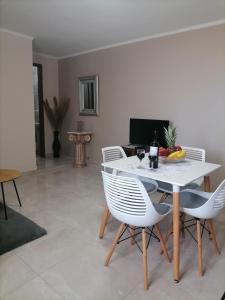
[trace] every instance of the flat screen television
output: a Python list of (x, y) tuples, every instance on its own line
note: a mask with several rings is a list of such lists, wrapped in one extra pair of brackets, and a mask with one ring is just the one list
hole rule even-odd
[(166, 145), (164, 135), (164, 127), (168, 128), (169, 124), (169, 120), (160, 120), (144, 119), (140, 119), (130, 118), (130, 125), (129, 142), (130, 144), (141, 145), (150, 145), (154, 138), (154, 131), (156, 130), (158, 133), (158, 141), (161, 147), (166, 147)]

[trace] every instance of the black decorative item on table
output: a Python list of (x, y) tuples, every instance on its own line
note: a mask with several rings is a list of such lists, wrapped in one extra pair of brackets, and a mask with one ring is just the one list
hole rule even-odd
[(145, 156), (145, 149), (137, 149), (137, 157), (138, 157), (141, 162), (142, 160)]
[(156, 169), (158, 168), (159, 152), (159, 147), (157, 131), (155, 131), (154, 134), (154, 139), (151, 144), (150, 146), (149, 157), (150, 162), (149, 165), (151, 169)]

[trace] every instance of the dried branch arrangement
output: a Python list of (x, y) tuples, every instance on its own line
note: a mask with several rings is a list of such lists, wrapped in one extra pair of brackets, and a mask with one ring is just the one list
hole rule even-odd
[(58, 131), (60, 132), (64, 118), (69, 107), (70, 99), (66, 98), (65, 98), (58, 100), (57, 99), (55, 96), (53, 99), (53, 106), (50, 105), (48, 100), (47, 99), (44, 101), (44, 105), (46, 113), (50, 123), (53, 130), (54, 131)]

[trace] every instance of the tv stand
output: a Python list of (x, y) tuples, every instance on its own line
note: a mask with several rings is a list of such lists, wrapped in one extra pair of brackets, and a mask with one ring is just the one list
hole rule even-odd
[(126, 145), (122, 145), (122, 147), (128, 157), (131, 156), (133, 156), (137, 154), (137, 149), (143, 148), (147, 150), (145, 151), (148, 151), (149, 146), (138, 144), (130, 144)]

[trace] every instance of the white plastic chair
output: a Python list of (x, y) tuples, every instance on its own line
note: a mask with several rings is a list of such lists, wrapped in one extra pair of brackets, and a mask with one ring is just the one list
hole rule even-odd
[[(103, 162), (108, 162), (116, 160), (123, 158), (127, 158), (126, 154), (121, 146), (112, 146), (108, 147), (102, 148), (102, 152)], [(158, 187), (157, 181), (146, 178), (139, 177), (140, 179), (143, 183), (148, 193), (152, 193), (156, 191)], [(107, 225), (108, 219), (110, 215), (107, 206), (106, 206), (102, 215), (100, 227), (99, 232), (99, 238), (103, 238), (106, 225)], [(124, 172), (119, 172), (119, 175), (133, 178), (137, 178), (137, 176)], [(113, 170), (109, 168), (104, 168), (104, 172), (105, 171), (112, 174)]]
[[(127, 156), (125, 152), (122, 147), (118, 146), (109, 146), (111, 147), (106, 147), (102, 148), (102, 152), (103, 162), (108, 162), (116, 160), (123, 158), (126, 158)], [(109, 168), (104, 168), (104, 172), (105, 171), (109, 173), (112, 173), (113, 170)]]
[[(182, 146), (182, 149), (186, 151), (186, 158), (187, 158), (203, 162), (205, 162), (205, 150), (200, 148), (196, 148), (184, 146)], [(157, 180), (158, 186), (158, 192), (160, 192), (164, 193), (164, 194), (160, 200), (160, 202), (164, 201), (167, 194), (172, 194), (172, 186), (171, 184), (158, 181)], [(193, 189), (199, 189), (201, 185), (203, 182), (203, 178), (200, 178), (195, 181), (181, 188), (181, 190), (188, 189), (188, 188)]]
[[(108, 147), (102, 148), (102, 152), (103, 162), (108, 162), (116, 160), (123, 158), (127, 158), (127, 156), (125, 152), (121, 146), (112, 146)], [(136, 178), (138, 177), (143, 183), (148, 193), (152, 193), (156, 191), (158, 187), (158, 185), (156, 181), (148, 178), (140, 177), (137, 176), (132, 174), (120, 171), (119, 173), (118, 171), (118, 175), (123, 176), (129, 177)], [(109, 168), (104, 168), (104, 172), (105, 171), (112, 174), (113, 170)]]
[(187, 158), (203, 162), (205, 162), (205, 156), (206, 158), (205, 151), (205, 150), (201, 148), (197, 148), (185, 146), (181, 146), (183, 150), (187, 151), (186, 152), (186, 156)]
[[(225, 180), (223, 180), (214, 193), (210, 193), (201, 191), (193, 190), (188, 189), (181, 192), (180, 195), (180, 211), (190, 216), (195, 218), (197, 227), (197, 231), (198, 255), (198, 264), (199, 274), (202, 275), (203, 273), (202, 250), (202, 234), (204, 229), (206, 229), (205, 224), (205, 220), (203, 224), (201, 223), (201, 219), (206, 220), (208, 225), (208, 231), (214, 243), (216, 249), (219, 254), (220, 252), (217, 242), (216, 236), (212, 219), (216, 217), (221, 210), (225, 205)], [(188, 219), (188, 226), (183, 228), (188, 230), (190, 234), (189, 227), (196, 224), (190, 224)], [(200, 231), (202, 227), (202, 232)]]
[(150, 199), (148, 194), (141, 181), (137, 178), (131, 178), (110, 174), (102, 171), (104, 190), (108, 207), (112, 215), (121, 222), (121, 224), (110, 249), (105, 261), (105, 265), (107, 266), (114, 251), (117, 244), (119, 243), (122, 236), (126, 229), (130, 232), (130, 236), (134, 239), (134, 235), (130, 231), (135, 227), (142, 227), (142, 247), (144, 271), (144, 288), (147, 289), (148, 285), (147, 251), (148, 244), (146, 236), (150, 226), (155, 226), (159, 240), (160, 240), (162, 249), (168, 261), (169, 259), (166, 247), (158, 223), (168, 215), (171, 211), (171, 207), (166, 204), (153, 204)]

